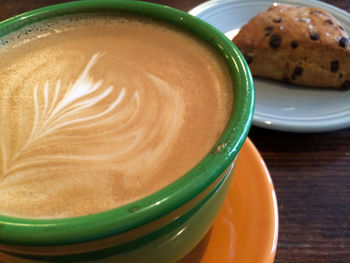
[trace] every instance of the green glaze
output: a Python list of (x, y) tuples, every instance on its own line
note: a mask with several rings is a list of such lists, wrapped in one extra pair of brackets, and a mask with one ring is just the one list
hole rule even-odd
[(251, 124), (254, 108), (254, 92), (252, 78), (247, 65), (238, 49), (221, 33), (213, 27), (202, 21), (184, 12), (164, 6), (149, 3), (134, 1), (108, 1), (104, 0), (94, 1), (88, 0), (61, 4), (38, 9), (9, 19), (0, 23), (0, 38), (28, 24), (58, 16), (86, 12), (111, 12), (122, 13), (127, 12), (162, 20), (180, 27), (187, 31), (191, 32), (215, 48), (226, 62), (231, 73), (234, 83), (234, 111), (225, 131), (212, 150), (206, 157), (191, 170), (182, 177), (170, 185), (155, 193), (137, 201), (121, 207), (92, 215), (72, 218), (43, 220), (35, 219), (23, 219), (4, 216), (0, 216), (0, 242), (5, 244), (38, 246), (42, 245), (51, 246), (76, 243), (95, 240), (105, 237), (116, 235), (148, 223), (180, 207), (191, 200), (215, 181), (224, 171), (235, 158), (247, 136)]

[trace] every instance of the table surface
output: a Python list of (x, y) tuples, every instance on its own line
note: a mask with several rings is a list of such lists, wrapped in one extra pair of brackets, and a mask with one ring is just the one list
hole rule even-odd
[[(314, 263), (331, 262), (335, 263), (350, 262), (350, 129), (324, 133), (300, 134), (273, 131), (252, 127), (249, 136), (255, 144), (267, 164), (275, 186), (278, 202), (280, 222), (279, 238), (275, 262), (301, 262)], [(0, 0), (0, 21), (20, 13), (43, 6), (66, 1), (62, 0)], [(198, 0), (153, 0), (156, 2), (187, 11), (204, 1)], [(350, 12), (350, 0), (329, 0), (325, 1)]]

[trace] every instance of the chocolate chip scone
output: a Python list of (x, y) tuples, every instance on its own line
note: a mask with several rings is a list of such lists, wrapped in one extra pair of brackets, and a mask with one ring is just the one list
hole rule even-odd
[(350, 88), (350, 40), (342, 25), (332, 16), (326, 12), (317, 8), (309, 7), (301, 7), (289, 5), (274, 5), (267, 10), (260, 13), (249, 21), (232, 40), (242, 52), (248, 63), (253, 75), (306, 86), (321, 87)]

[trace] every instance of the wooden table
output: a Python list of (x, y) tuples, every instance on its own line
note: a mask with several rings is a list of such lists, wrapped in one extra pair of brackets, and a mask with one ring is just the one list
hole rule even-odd
[[(279, 208), (280, 224), (278, 247), (275, 262), (336, 263), (350, 262), (350, 129), (324, 133), (300, 134), (273, 131), (252, 127), (249, 135), (261, 153), (270, 171), (276, 190)], [(19, 13), (50, 4), (65, 2), (64, 0), (0, 0), (0, 21)], [(186, 11), (204, 1), (199, 0), (153, 0), (157, 2)], [(325, 1), (350, 12), (350, 0), (329, 0)]]

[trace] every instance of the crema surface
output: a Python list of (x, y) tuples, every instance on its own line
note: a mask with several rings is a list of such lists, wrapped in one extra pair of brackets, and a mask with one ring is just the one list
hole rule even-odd
[(27, 218), (58, 218), (85, 215), (117, 207), (148, 195), (173, 182), (193, 167), (212, 147), (224, 129), (232, 110), (232, 84), (224, 63), (209, 47), (185, 33), (155, 22), (137, 18), (120, 18), (109, 16), (85, 15), (54, 19), (31, 25), (1, 39), (0, 52), (1, 61), (0, 74), (0, 214)]

